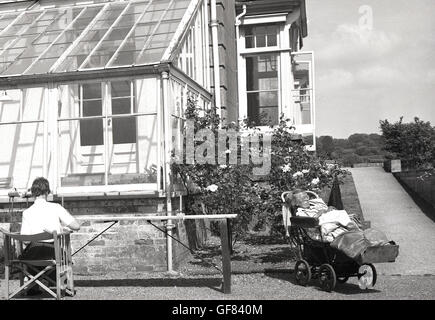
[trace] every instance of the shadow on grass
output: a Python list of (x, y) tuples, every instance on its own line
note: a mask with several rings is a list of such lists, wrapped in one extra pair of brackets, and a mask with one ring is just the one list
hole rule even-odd
[(73, 284), (77, 287), (187, 287), (207, 287), (222, 293), (222, 279), (216, 278), (206, 278), (196, 279), (184, 278), (180, 278), (172, 279), (164, 278), (162, 279), (110, 279), (94, 280), (90, 279), (82, 280), (75, 280)]

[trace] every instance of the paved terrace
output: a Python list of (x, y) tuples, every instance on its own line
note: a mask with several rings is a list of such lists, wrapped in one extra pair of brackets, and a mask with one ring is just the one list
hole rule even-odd
[(394, 177), (391, 173), (387, 173), (381, 168), (375, 167), (355, 168), (349, 169), (352, 173), (365, 220), (371, 221), (371, 226), (386, 233), (387, 237), (399, 244), (399, 255), (395, 263), (376, 264), (378, 273), (388, 275), (435, 275), (435, 222), (425, 215)]

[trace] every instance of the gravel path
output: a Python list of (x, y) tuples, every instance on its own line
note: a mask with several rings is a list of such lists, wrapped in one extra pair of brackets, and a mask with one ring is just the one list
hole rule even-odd
[[(143, 275), (138, 279), (126, 278), (99, 279), (95, 277), (87, 279), (76, 279), (76, 285), (77, 293), (75, 297), (65, 299), (70, 300), (212, 300), (300, 300), (357, 300), (422, 299), (435, 300), (435, 276), (381, 276), (373, 290), (366, 291), (360, 290), (355, 279), (350, 279), (348, 283), (337, 285), (335, 291), (330, 293), (321, 291), (315, 280), (306, 287), (302, 287), (295, 284), (292, 275), (288, 273), (257, 273), (251, 274), (232, 275), (232, 294), (223, 294), (220, 290), (221, 278), (216, 276), (179, 276), (175, 278), (165, 275), (158, 277), (153, 273), (149, 278)], [(4, 280), (1, 284), (3, 292)], [(14, 286), (19, 284), (14, 282)]]

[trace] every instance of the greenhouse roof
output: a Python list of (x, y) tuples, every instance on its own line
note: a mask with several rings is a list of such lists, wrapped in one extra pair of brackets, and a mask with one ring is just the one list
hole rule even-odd
[(189, 21), (193, 11), (188, 8), (192, 0), (144, 0), (142, 1), (117, 1), (85, 5), (73, 5), (51, 8), (43, 8), (39, 7), (19, 12), (0, 13), (0, 77), (24, 76), (107, 69), (111, 69), (158, 64), (168, 59), (173, 49), (172, 43), (180, 34), (180, 27), (184, 29), (184, 21)]

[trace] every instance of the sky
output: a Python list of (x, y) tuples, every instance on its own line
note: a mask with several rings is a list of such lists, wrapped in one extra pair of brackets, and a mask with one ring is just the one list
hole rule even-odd
[(316, 117), (316, 136), (330, 135), (336, 138), (345, 138), (354, 133), (380, 133), (379, 121), (386, 119), (391, 122), (397, 122), (402, 115), (405, 122), (410, 122), (416, 117), (435, 125), (435, 0), (307, 0), (308, 37), (304, 39), (303, 51), (315, 51)]

